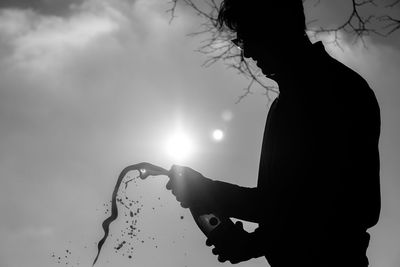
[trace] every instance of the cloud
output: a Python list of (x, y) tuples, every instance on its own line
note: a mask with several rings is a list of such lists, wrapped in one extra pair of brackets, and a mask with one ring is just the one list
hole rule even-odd
[(30, 10), (4, 10), (0, 11), (0, 31), (1, 41), (8, 49), (7, 53), (2, 53), (3, 59), (6, 57), (7, 62), (22, 67), (27, 67), (38, 70), (49, 70), (64, 60), (62, 59), (69, 56), (72, 52), (81, 50), (86, 48), (101, 37), (109, 35), (118, 30), (119, 17), (117, 12), (112, 13), (107, 10), (92, 12), (86, 4), (77, 12), (72, 16), (68, 18), (63, 18), (52, 16), (44, 16), (36, 13)]
[(45, 15), (49, 15), (64, 16), (68, 15), (73, 7), (82, 3), (85, 0), (2, 0), (0, 3), (0, 9), (16, 9), (29, 10)]
[[(161, 4), (157, 1), (143, 0), (138, 1), (120, 0), (111, 1), (105, 0), (87, 0), (79, 5), (75, 6), (73, 14), (67, 17), (62, 17), (40, 14), (32, 10), (22, 9), (10, 9), (0, 10), (0, 43), (2, 47), (0, 51), (0, 63), (7, 68), (17, 68), (27, 70), (27, 75), (35, 75), (39, 72), (46, 73), (62, 72), (64, 67), (79, 62), (85, 64), (92, 59), (95, 63), (97, 57), (110, 59), (109, 55), (122, 59), (126, 53), (143, 57), (140, 51), (149, 51), (154, 53), (149, 55), (153, 58), (157, 56), (164, 57), (164, 54), (157, 54), (163, 44), (168, 45), (169, 40), (175, 37), (171, 36), (171, 28), (169, 24), (169, 15), (164, 12), (168, 6)], [(184, 36), (185, 25), (178, 18), (173, 25), (176, 32)], [(82, 62), (81, 58), (85, 58), (85, 62)]]

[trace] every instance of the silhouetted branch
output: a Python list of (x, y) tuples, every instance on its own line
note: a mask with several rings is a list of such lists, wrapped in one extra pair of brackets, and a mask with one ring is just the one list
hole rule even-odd
[(390, 30), (385, 34), (388, 35), (389, 35), (396, 31), (400, 29), (400, 19), (396, 19), (388, 15), (384, 15), (379, 18), (380, 20), (385, 22), (387, 23), (384, 28)]
[[(376, 29), (372, 27), (371, 21), (377, 17), (374, 15), (363, 16), (360, 10), (363, 6), (370, 5), (376, 6), (375, 0), (351, 0), (352, 6), (351, 12), (345, 21), (337, 26), (330, 28), (321, 27), (317, 29), (312, 30), (315, 38), (318, 34), (325, 33), (332, 35), (333, 33), (333, 41), (336, 45), (340, 46), (339, 41), (339, 35), (341, 31), (351, 34), (355, 35), (356, 39), (363, 41), (363, 37), (371, 33), (380, 34)], [(321, 3), (319, 0), (317, 4)]]
[[(399, 18), (396, 18), (390, 15), (384, 15), (379, 17), (379, 20), (385, 23), (384, 27), (383, 28), (388, 30), (388, 31), (385, 35), (387, 36), (391, 34), (400, 29), (400, 16), (398, 13)], [(395, 6), (400, 4), (400, 0), (395, 0), (390, 4), (385, 7), (390, 8), (394, 8)]]
[(387, 7), (392, 8), (396, 5), (400, 3), (400, 0), (396, 0), (394, 1), (390, 4), (387, 5)]
[(175, 11), (177, 6), (178, 0), (172, 0), (171, 2), (170, 0), (171, 8), (170, 8), (165, 12), (170, 13), (170, 22), (169, 20), (170, 24), (176, 16), (175, 15)]

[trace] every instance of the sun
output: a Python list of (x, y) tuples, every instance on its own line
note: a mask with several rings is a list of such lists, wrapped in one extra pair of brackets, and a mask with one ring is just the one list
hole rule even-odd
[(182, 131), (178, 131), (174, 133), (167, 139), (166, 145), (166, 149), (168, 156), (172, 158), (177, 163), (181, 162), (185, 160), (193, 153), (194, 149), (194, 144), (192, 140), (187, 133), (186, 133)]

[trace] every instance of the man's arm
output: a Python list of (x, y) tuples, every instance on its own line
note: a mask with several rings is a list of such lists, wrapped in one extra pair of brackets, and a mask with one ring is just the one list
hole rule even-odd
[(243, 187), (237, 185), (224, 182), (220, 181), (212, 181), (213, 183), (211, 189), (212, 196), (217, 208), (216, 212), (225, 216), (230, 217), (236, 218), (238, 219), (257, 223), (260, 222), (261, 212), (261, 203), (259, 193), (259, 189), (255, 188), (251, 188)]
[(166, 188), (171, 190), (183, 207), (187, 207), (199, 209), (205, 212), (215, 212), (227, 217), (231, 217), (252, 222), (260, 222), (260, 209), (259, 190), (256, 188), (248, 188), (220, 181), (215, 181), (205, 177), (200, 173), (190, 168), (174, 165), (171, 169), (170, 179)]

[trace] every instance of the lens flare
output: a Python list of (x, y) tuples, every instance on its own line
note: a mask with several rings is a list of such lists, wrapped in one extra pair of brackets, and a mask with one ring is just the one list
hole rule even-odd
[(224, 132), (222, 131), (223, 130), (217, 129), (213, 131), (212, 135), (214, 140), (217, 141), (221, 141), (224, 137)]

